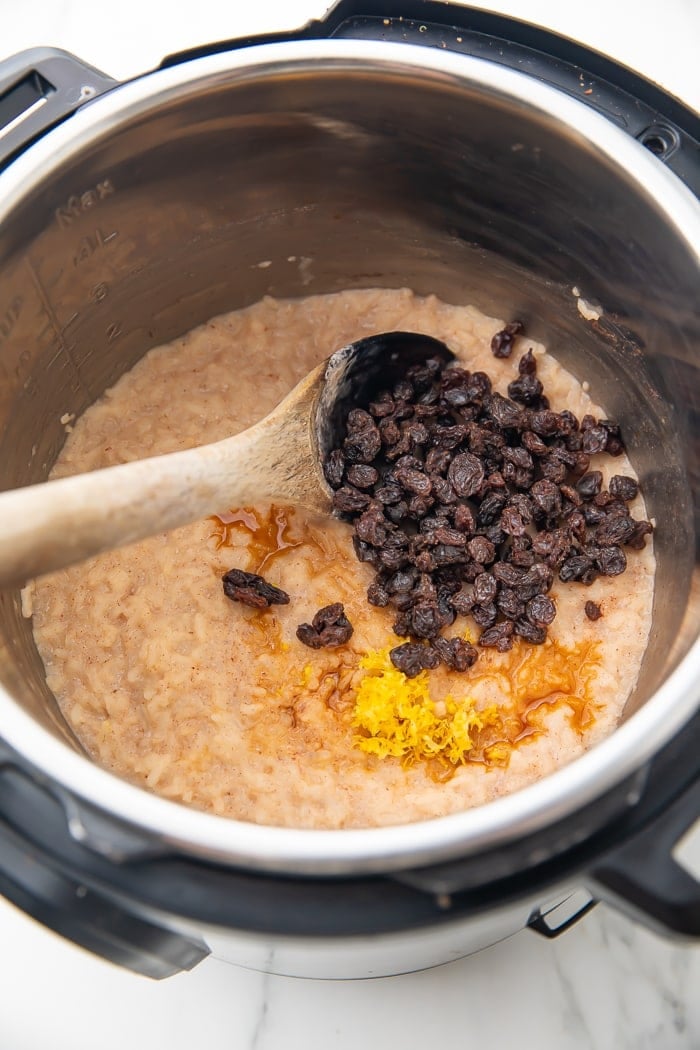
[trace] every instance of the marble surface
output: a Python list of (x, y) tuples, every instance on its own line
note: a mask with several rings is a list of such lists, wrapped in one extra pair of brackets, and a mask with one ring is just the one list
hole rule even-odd
[[(695, 1050), (700, 1047), (700, 948), (667, 943), (601, 906), (554, 943), (526, 931), (471, 958), (419, 974), (381, 980), (332, 983), (266, 976), (208, 959), (191, 973), (157, 984), (119, 970), (72, 947), (0, 900), (0, 1050), (114, 1050), (168, 1047), (175, 1050), (206, 1045), (213, 1050), (350, 1050), (395, 1044), (405, 1050), (422, 1050), (427, 1045), (552, 1050)], [(61, 46), (120, 79), (153, 67), (164, 54), (207, 41), (295, 25), (324, 12), (327, 0), (213, 0), (196, 6), (185, 0), (120, 0), (119, 4), (99, 5), (87, 0), (36, 0), (30, 5), (0, 0), (0, 58), (31, 46)], [(481, 6), (517, 15), (578, 38), (641, 71), (693, 105), (700, 106), (696, 45), (700, 35), (700, 6), (696, 0), (590, 0), (576, 4), (550, 0), (481, 0)]]

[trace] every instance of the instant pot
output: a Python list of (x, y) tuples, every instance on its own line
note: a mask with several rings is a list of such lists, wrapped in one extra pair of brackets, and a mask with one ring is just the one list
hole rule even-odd
[(79, 414), (147, 351), (218, 314), (270, 296), (299, 296), (348, 288), (405, 286), (525, 323), (619, 420), (657, 527), (654, 625), (638, 685), (617, 731), (584, 756), (533, 786), (487, 805), (439, 819), (377, 830), (315, 831), (257, 826), (219, 818), (155, 797), (93, 765), (72, 736), (48, 689), (18, 592), (0, 594), (0, 892), (28, 913), (96, 954), (154, 978), (190, 968), (208, 954), (272, 972), (336, 978), (400, 973), (457, 958), (526, 927), (553, 938), (602, 898), (672, 936), (700, 938), (700, 886), (677, 850), (700, 814), (700, 490), (700, 328), (697, 305), (700, 242), (698, 118), (658, 88), (593, 51), (516, 20), (430, 0), (341, 0), (325, 17), (294, 32), (226, 42), (169, 57), (158, 70), (121, 85), (62, 51), (28, 51), (0, 66), (0, 488), (12, 488), (45, 479), (65, 437), (65, 414)]

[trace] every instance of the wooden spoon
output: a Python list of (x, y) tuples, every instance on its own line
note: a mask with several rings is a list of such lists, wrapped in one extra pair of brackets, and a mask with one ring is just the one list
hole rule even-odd
[(454, 356), (442, 342), (416, 333), (394, 332), (364, 338), (339, 350), (305, 377), (271, 414), (247, 430), (219, 442), (18, 489), (0, 494), (0, 586), (24, 584), (28, 579), (86, 559), (97, 554), (190, 523), (227, 508), (271, 501), (303, 506), (325, 514), (331, 513), (331, 492), (323, 475), (323, 463), (329, 451), (343, 442), (342, 425), (350, 407), (367, 405), (377, 391), (392, 387), (411, 365), (436, 357), (446, 363)]

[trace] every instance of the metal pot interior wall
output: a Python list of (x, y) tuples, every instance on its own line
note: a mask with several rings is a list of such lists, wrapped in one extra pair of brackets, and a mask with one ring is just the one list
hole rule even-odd
[[(454, 303), (472, 303), (493, 316), (522, 319), (533, 338), (541, 339), (621, 424), (659, 530), (656, 537), (658, 568), (653, 634), (631, 711), (653, 692), (688, 645), (674, 645), (685, 616), (689, 637), (697, 634), (697, 609), (687, 604), (695, 556), (694, 520), (697, 504), (697, 323), (692, 314), (696, 291), (692, 257), (653, 201), (601, 150), (555, 118), (474, 83), (366, 62), (336, 64), (268, 65), (259, 76), (203, 78), (141, 106), (93, 137), (79, 139), (50, 177), (38, 176), (0, 230), (0, 487), (13, 487), (45, 478), (65, 438), (63, 414), (79, 414), (146, 351), (221, 313), (267, 296), (297, 296), (357, 287), (409, 287)], [(0, 596), (0, 674), (5, 687), (46, 726), (67, 734), (49, 691), (17, 593)], [(586, 320), (578, 310), (572, 287), (604, 309), (599, 319)], [(51, 134), (59, 142), (71, 135), (71, 121)]]

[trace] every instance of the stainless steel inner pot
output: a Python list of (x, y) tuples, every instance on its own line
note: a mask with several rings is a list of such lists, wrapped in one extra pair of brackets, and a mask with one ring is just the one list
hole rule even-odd
[(622, 726), (595, 750), (541, 783), (482, 808), (434, 821), (374, 831), (314, 832), (257, 827), (206, 815), (157, 798), (98, 769), (83, 755), (57, 711), (16, 592), (0, 595), (0, 734), (33, 768), (96, 808), (192, 853), (261, 870), (318, 874), (391, 870), (476, 853), (560, 820), (630, 777), (690, 718), (700, 703), (697, 580), (699, 344), (696, 305), (700, 228), (696, 200), (662, 164), (607, 119), (535, 80), (479, 60), (397, 44), (309, 41), (273, 44), (195, 60), (124, 85), (89, 104), (28, 149), (0, 177), (0, 487), (9, 488), (45, 478), (64, 440), (63, 414), (79, 414), (145, 352), (215, 315), (269, 296), (300, 296), (346, 288), (406, 286), (504, 318), (520, 317), (621, 425), (658, 529), (655, 538), (658, 566), (653, 629), (642, 673)]

